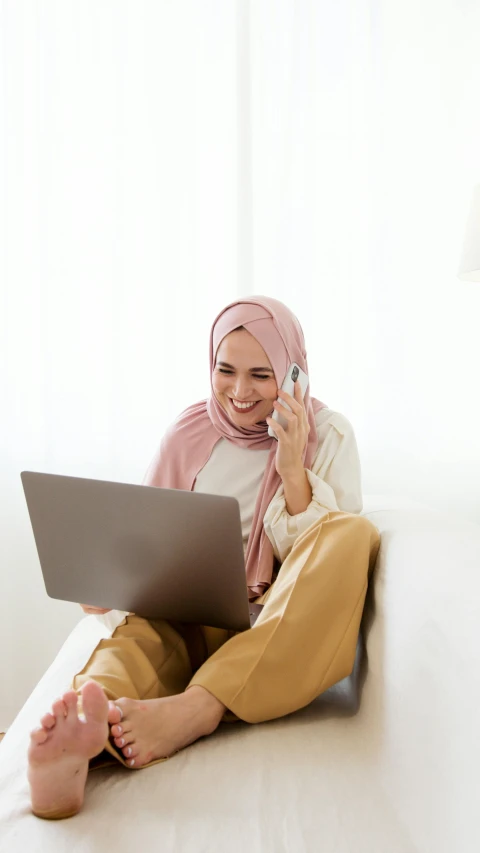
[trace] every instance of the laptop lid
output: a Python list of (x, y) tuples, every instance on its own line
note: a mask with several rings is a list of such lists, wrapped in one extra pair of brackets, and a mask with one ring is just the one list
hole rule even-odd
[(250, 621), (239, 503), (235, 498), (194, 492), (27, 471), (20, 473), (47, 593), (53, 598), (108, 608), (129, 611), (148, 619), (164, 619), (208, 625), (241, 631), (250, 627)]

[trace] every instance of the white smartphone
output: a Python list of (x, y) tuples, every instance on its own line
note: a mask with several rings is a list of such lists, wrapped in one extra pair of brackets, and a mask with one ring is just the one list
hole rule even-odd
[[(302, 399), (304, 398), (309, 382), (308, 375), (296, 363), (292, 363), (288, 370), (282, 385), (282, 390), (294, 397), (294, 384), (296, 379), (299, 382), (302, 394)], [(286, 430), (288, 421), (279, 414), (278, 410), (274, 410), (272, 417), (275, 420)], [(274, 438), (278, 438), (271, 426), (268, 426), (268, 434)], [(283, 400), (279, 398), (276, 400), (283, 405), (289, 411), (291, 411), (290, 406)]]

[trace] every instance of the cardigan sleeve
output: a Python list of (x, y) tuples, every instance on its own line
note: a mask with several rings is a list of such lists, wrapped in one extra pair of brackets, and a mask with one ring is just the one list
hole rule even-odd
[(287, 512), (283, 483), (280, 486), (268, 507), (264, 517), (264, 529), (273, 547), (275, 556), (282, 564), (290, 552), (297, 537), (302, 533), (315, 521), (327, 515), (329, 511), (342, 511), (359, 514), (363, 508), (361, 482), (361, 468), (357, 445), (352, 426), (345, 416), (337, 412), (321, 410), (317, 415), (317, 428), (319, 444), (311, 469), (305, 469), (312, 491), (312, 500), (304, 512), (292, 516)]

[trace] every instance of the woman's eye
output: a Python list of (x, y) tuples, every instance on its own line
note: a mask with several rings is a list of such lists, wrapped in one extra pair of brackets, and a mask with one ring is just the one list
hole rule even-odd
[[(255, 374), (251, 374), (256, 378), (263, 379), (269, 379), (270, 377), (271, 376), (265, 375)], [(231, 375), (232, 371), (220, 368), (219, 367), (219, 372), (223, 373), (224, 374)]]

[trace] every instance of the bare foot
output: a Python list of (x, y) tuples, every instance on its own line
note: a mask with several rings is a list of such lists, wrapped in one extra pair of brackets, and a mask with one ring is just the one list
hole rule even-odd
[(110, 731), (115, 744), (122, 751), (129, 766), (139, 768), (156, 759), (169, 757), (184, 747), (201, 737), (212, 733), (218, 726), (224, 714), (225, 706), (204, 688), (195, 685), (183, 693), (163, 698), (143, 701), (121, 698), (109, 703), (108, 721), (111, 725)]
[(31, 733), (31, 742), (28, 755), (29, 761), (28, 775), (31, 791), (32, 810), (36, 816), (48, 819), (58, 819), (71, 816), (79, 811), (83, 803), (89, 760), (101, 752), (108, 738), (108, 701), (101, 687), (92, 681), (86, 683), (82, 690), (82, 702), (85, 721), (79, 718), (77, 712), (77, 695), (72, 689), (52, 705), (52, 713), (47, 713), (41, 720), (41, 726)]

